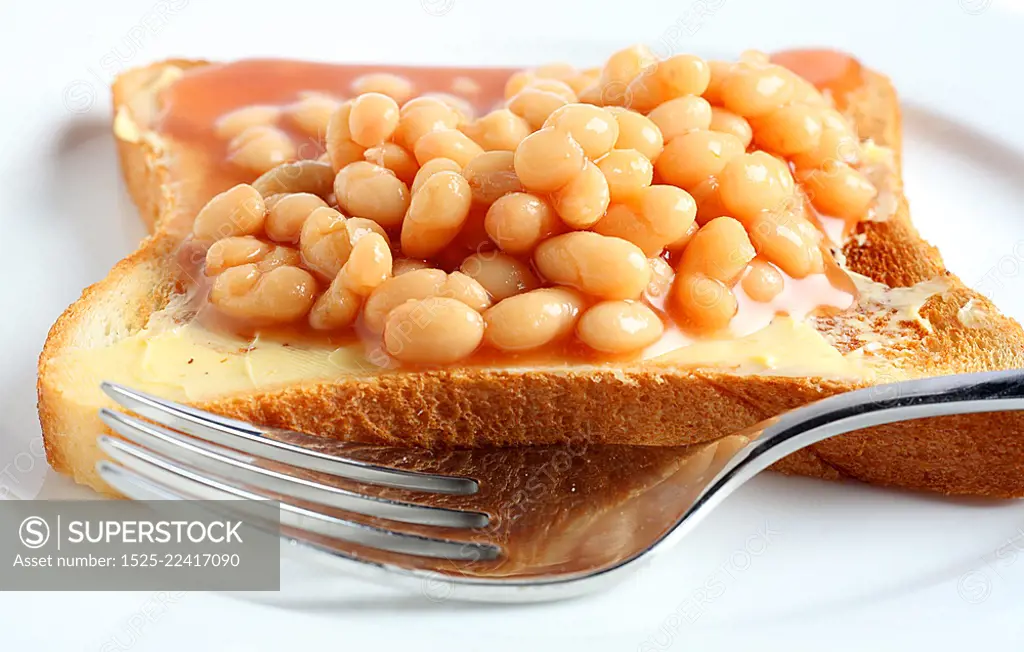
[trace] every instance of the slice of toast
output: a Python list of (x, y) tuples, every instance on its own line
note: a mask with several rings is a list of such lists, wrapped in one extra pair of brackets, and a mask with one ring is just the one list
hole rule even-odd
[[(72, 305), (53, 326), (39, 361), (39, 413), (50, 464), (78, 481), (108, 493), (93, 467), (100, 456), (94, 438), (104, 430), (96, 411), (109, 403), (97, 387), (103, 378), (125, 383), (233, 417), (328, 437), (413, 446), (460, 447), (559, 443), (582, 438), (595, 443), (685, 445), (723, 436), (783, 411), (835, 393), (896, 379), (1024, 366), (1024, 331), (944, 268), (939, 252), (922, 240), (911, 224), (900, 178), (900, 119), (896, 93), (886, 77), (864, 70), (855, 86), (835, 92), (837, 103), (865, 137), (890, 150), (892, 157), (875, 183), (887, 189), (894, 208), (887, 220), (861, 223), (843, 248), (844, 264), (867, 284), (857, 307), (841, 316), (782, 327), (784, 336), (725, 346), (729, 355), (753, 346), (757, 355), (730, 362), (699, 359), (588, 366), (516, 365), (382, 373), (340, 354), (197, 336), (181, 328), (183, 305), (175, 252), (194, 214), (210, 196), (196, 190), (215, 162), (153, 128), (161, 89), (201, 62), (168, 61), (123, 74), (114, 85), (115, 128), (127, 186), (154, 234)], [(851, 433), (802, 450), (776, 465), (783, 472), (836, 480), (845, 478), (935, 492), (1007, 497), (1024, 496), (1024, 414), (994, 413), (924, 419)]]

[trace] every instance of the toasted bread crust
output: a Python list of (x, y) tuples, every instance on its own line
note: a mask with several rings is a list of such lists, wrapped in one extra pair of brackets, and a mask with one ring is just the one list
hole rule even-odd
[[(232, 417), (338, 438), (426, 446), (518, 445), (587, 440), (604, 443), (659, 445), (696, 443), (727, 434), (809, 401), (861, 386), (854, 382), (808, 378), (745, 376), (716, 372), (636, 367), (618, 371), (506, 371), (455, 369), (306, 384), (211, 400), (199, 406)], [(86, 290), (54, 325), (39, 363), (39, 412), (51, 465), (100, 491), (110, 491), (93, 470), (100, 455), (93, 439), (102, 429), (93, 405), (81, 405), (68, 398), (46, 364), (63, 350), (102, 344), (88, 324), (103, 322), (114, 338), (137, 330), (165, 301), (175, 282), (166, 262), (178, 241), (159, 227), (181, 204), (168, 189), (171, 176), (165, 162), (144, 144), (119, 142), (125, 177), (143, 216), (157, 226), (154, 234), (102, 281)], [(1024, 414), (1001, 413), (933, 418), (850, 433), (802, 450), (775, 465), (779, 471), (833, 480), (851, 478), (873, 483), (954, 494), (1024, 497)], [(910, 221), (906, 200), (900, 195), (896, 214), (886, 222), (861, 224), (863, 238), (844, 249), (850, 269), (888, 285), (905, 286), (936, 276), (948, 276), (952, 290), (931, 299), (920, 311), (934, 329), (913, 345), (905, 362), (924, 375), (1024, 367), (1024, 333), (1015, 321), (998, 315), (992, 305), (945, 270), (938, 252), (920, 238)], [(899, 151), (900, 132), (897, 94), (884, 76), (867, 72), (862, 86), (841, 100), (862, 134)], [(967, 328), (956, 315), (969, 298), (993, 315), (983, 328)], [(123, 75), (114, 86), (115, 106), (125, 105), (140, 75), (158, 69), (158, 65)], [(112, 297), (121, 303), (115, 310), (102, 311)]]

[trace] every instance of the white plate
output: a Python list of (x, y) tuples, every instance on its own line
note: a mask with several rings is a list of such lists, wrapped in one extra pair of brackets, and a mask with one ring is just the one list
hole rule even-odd
[[(19, 95), (0, 104), (4, 135), (0, 158), (1, 231), (4, 245), (0, 303), (6, 309), (0, 325), (0, 495), (88, 496), (62, 478), (45, 472), (35, 412), (35, 361), (49, 325), (65, 306), (135, 246), (144, 231), (121, 186), (111, 138), (106, 84), (118, 69), (176, 55), (234, 58), (259, 54), (323, 59), (432, 63), (525, 63), (561, 58), (588, 64), (618, 45), (642, 40), (675, 51), (716, 52), (826, 43), (851, 51), (893, 77), (905, 100), (906, 178), (917, 226), (942, 251), (950, 268), (1018, 319), (1024, 318), (1024, 186), (1024, 132), (1015, 113), (1023, 95), (1004, 64), (1020, 60), (1024, 16), (1017, 1), (956, 0), (928, 3), (860, 0), (856, 3), (714, 0), (614, 3), (556, 3), (533, 0), (507, 4), (446, 0), (362, 3), (288, 2), (289, 13), (181, 0), (164, 0), (154, 5), (96, 0), (63, 8), (59, 21), (42, 3), (8, 3), (0, 12), (7, 29), (0, 50), (4, 79)], [(210, 594), (0, 594), (5, 645), (33, 642), (42, 649), (294, 649), (335, 643), (351, 649), (550, 648), (607, 650), (730, 649), (745, 643), (792, 649), (817, 648), (981, 647), (1019, 641), (1024, 563), (1024, 503), (981, 503), (766, 475), (743, 489), (675, 551), (614, 592), (573, 603), (513, 608), (467, 606), (394, 593), (288, 565), (283, 595), (256, 599)], [(241, 22), (228, 31), (225, 23), (232, 14)]]

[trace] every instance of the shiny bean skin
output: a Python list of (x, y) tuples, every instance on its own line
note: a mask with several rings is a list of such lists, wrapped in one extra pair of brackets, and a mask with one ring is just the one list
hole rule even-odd
[(664, 332), (664, 326), (661, 320), (653, 310), (641, 302), (635, 301), (607, 301), (596, 304), (585, 311), (579, 320), (576, 329), (577, 335), (583, 343), (596, 350), (607, 353), (620, 354), (638, 351), (656, 342)]
[(568, 134), (550, 127), (535, 132), (524, 139), (514, 154), (514, 165), (515, 171), (524, 187), (533, 192), (553, 192), (564, 186), (582, 171), (586, 160), (583, 150), (577, 142)]
[(443, 158), (436, 158), (429, 161), (420, 167), (415, 177), (410, 190), (413, 195), (418, 191), (429, 177), (438, 172), (447, 171), (461, 173), (463, 167), (451, 159)]
[(755, 258), (741, 280), (741, 285), (744, 292), (755, 301), (766, 302), (770, 301), (782, 291), (784, 286), (784, 279), (779, 270), (766, 260)]
[(487, 211), (484, 224), (487, 235), (501, 250), (514, 255), (529, 254), (539, 242), (560, 230), (561, 225), (550, 203), (542, 197), (527, 193), (515, 192), (503, 196), (493, 203)]
[(680, 324), (685, 328), (701, 332), (713, 332), (725, 329), (737, 311), (738, 305), (735, 295), (728, 286), (721, 281), (698, 274), (690, 274), (678, 273), (669, 298), (670, 310)]
[(763, 210), (778, 210), (792, 200), (795, 190), (795, 183), (787, 163), (761, 151), (735, 157), (726, 164), (718, 176), (720, 198), (729, 214), (746, 224)]
[(295, 193), (281, 196), (269, 209), (265, 224), (265, 230), (268, 237), (275, 242), (293, 244), (298, 242), (301, 229), (304, 222), (315, 209), (328, 206), (322, 199), (315, 195), (307, 193)]
[(583, 297), (576, 291), (564, 288), (542, 288), (505, 298), (486, 311), (483, 316), (486, 323), (485, 342), (490, 346), (504, 351), (517, 352), (532, 350), (551, 343), (570, 334), (584, 305)]
[(371, 232), (360, 238), (354, 243), (350, 254), (340, 274), (343, 278), (344, 285), (347, 289), (360, 296), (367, 296), (392, 275), (392, 255), (386, 239), (379, 234)]
[(210, 303), (227, 316), (250, 324), (267, 325), (293, 322), (305, 316), (313, 304), (316, 291), (316, 281), (309, 272), (294, 266), (280, 266), (265, 272), (260, 270), (256, 264), (246, 264), (227, 269), (216, 277), (210, 291)]
[(495, 301), (501, 301), (511, 296), (537, 288), (541, 284), (527, 265), (509, 255), (491, 252), (474, 254), (466, 258), (459, 267), (460, 271), (480, 283)]
[(539, 272), (550, 282), (574, 287), (591, 296), (608, 299), (631, 299), (639, 297), (650, 280), (650, 269), (643, 251), (632, 243), (619, 238), (605, 236), (591, 232), (579, 231), (556, 236), (541, 243), (535, 250), (534, 261)]
[(657, 159), (655, 168), (659, 176), (667, 183), (689, 189), (711, 176), (719, 174), (730, 160), (744, 153), (745, 148), (740, 140), (734, 135), (704, 130), (695, 130), (678, 137), (667, 143), (661, 156)]
[(193, 235), (199, 241), (213, 241), (232, 236), (254, 235), (263, 229), (267, 213), (265, 201), (256, 189), (246, 184), (240, 184), (219, 194), (210, 200), (198, 213), (193, 223)]
[(693, 237), (682, 253), (682, 258), (678, 268), (680, 273), (693, 275), (698, 274), (718, 280), (730, 285), (737, 280), (756, 253), (748, 235), (742, 224), (730, 217), (719, 217), (704, 225)]
[(352, 248), (350, 235), (346, 225), (346, 219), (337, 211), (328, 207), (323, 207), (314, 210), (305, 221), (300, 232), (299, 246), (304, 266), (326, 280), (333, 280), (347, 260)]
[(608, 180), (600, 168), (592, 162), (587, 160), (582, 171), (552, 195), (553, 204), (558, 215), (563, 223), (574, 229), (583, 229), (591, 227), (600, 220), (607, 210), (611, 200), (611, 193)]
[(417, 258), (428, 258), (435, 255), (455, 239), (468, 217), (472, 202), (472, 192), (466, 179), (455, 172), (441, 171), (428, 178), (413, 197), (408, 211), (402, 224), (401, 239), (403, 253), (407, 256)]
[(473, 199), (477, 203), (489, 206), (501, 197), (510, 193), (523, 191), (523, 187), (516, 174), (514, 166), (514, 153), (507, 151), (493, 151), (483, 153), (471, 160), (462, 170), (462, 174), (471, 188)]
[(484, 320), (480, 314), (460, 301), (442, 297), (432, 297), (403, 303), (388, 313), (384, 329), (384, 342), (387, 352), (400, 361), (419, 364), (449, 364), (465, 358), (472, 354), (484, 339)]
[(313, 329), (322, 331), (333, 330), (350, 327), (357, 319), (362, 302), (362, 297), (350, 290), (347, 286), (347, 275), (342, 272), (337, 275), (328, 288), (316, 301), (309, 313), (308, 322)]
[(530, 125), (526, 120), (507, 109), (499, 109), (489, 113), (473, 122), (459, 127), (463, 132), (472, 139), (482, 148), (487, 151), (503, 150), (513, 152), (522, 140), (532, 132)]
[(395, 276), (385, 281), (372, 292), (367, 299), (364, 307), (363, 319), (366, 326), (372, 333), (382, 333), (387, 316), (393, 309), (409, 300), (426, 298), (439, 296), (448, 277), (444, 271), (436, 269), (418, 269)]

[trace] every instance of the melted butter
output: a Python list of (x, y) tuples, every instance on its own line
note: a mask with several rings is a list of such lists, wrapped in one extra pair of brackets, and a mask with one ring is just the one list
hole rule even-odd
[(990, 326), (991, 314), (977, 303), (975, 299), (971, 298), (957, 311), (957, 319), (963, 325), (968, 328), (985, 328)]

